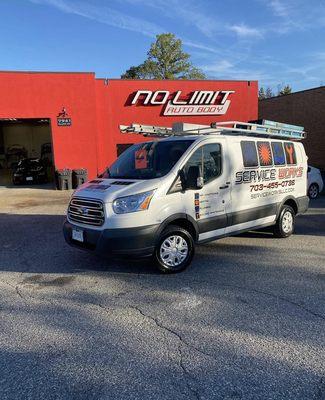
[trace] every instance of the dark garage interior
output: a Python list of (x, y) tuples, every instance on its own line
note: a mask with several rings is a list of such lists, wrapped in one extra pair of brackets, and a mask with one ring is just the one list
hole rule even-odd
[(12, 187), (24, 185), (33, 186), (31, 185), (53, 186), (54, 182), (54, 166), (52, 148), (52, 141), (50, 120), (46, 118), (34, 119), (22, 119), (10, 118), (10, 119), (0, 119), (0, 186), (7, 186)]

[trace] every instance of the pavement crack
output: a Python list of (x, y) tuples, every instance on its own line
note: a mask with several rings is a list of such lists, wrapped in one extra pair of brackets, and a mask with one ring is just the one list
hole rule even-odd
[(192, 383), (194, 379), (186, 367), (184, 359), (183, 346), (191, 348), (203, 354), (202, 352), (187, 343), (179, 333), (163, 324), (156, 318), (150, 315), (143, 312), (139, 307), (133, 306), (128, 306), (128, 308), (135, 310), (143, 317), (150, 320), (159, 328), (166, 331), (172, 335), (177, 338), (178, 342), (177, 350), (179, 355), (178, 360), (178, 364), (182, 372), (186, 386), (189, 392), (191, 392), (194, 398), (198, 400), (201, 398), (198, 390), (194, 388)]
[(1, 282), (5, 284), (14, 290), (19, 297), (25, 301), (27, 301), (27, 299), (23, 295), (19, 289), (20, 284), (19, 283), (16, 285), (10, 283), (6, 281), (2, 280)]
[(194, 380), (193, 376), (190, 374), (185, 365), (184, 360), (182, 346), (183, 343), (181, 342), (178, 347), (179, 357), (179, 365), (182, 370), (185, 382), (188, 389), (193, 395), (196, 398), (194, 399), (200, 400), (200, 398), (201, 398), (199, 393), (198, 390), (192, 387), (191, 382), (192, 381)]
[(24, 297), (19, 289), (19, 284), (15, 286), (15, 290), (19, 297), (26, 301), (26, 298)]
[(143, 317), (150, 319), (160, 328), (165, 330), (174, 335), (179, 339), (181, 343), (192, 350), (193, 350), (205, 357), (208, 357), (216, 361), (218, 361), (217, 357), (216, 357), (212, 354), (201, 349), (186, 341), (182, 335), (181, 335), (177, 332), (163, 324), (156, 318), (148, 314), (145, 314), (139, 307), (133, 306), (128, 306), (128, 308), (134, 309), (140, 313)]
[(262, 294), (282, 301), (292, 305), (296, 307), (301, 309), (317, 318), (319, 318), (323, 320), (325, 320), (325, 316), (316, 312), (313, 311), (306, 307), (305, 307), (301, 304), (284, 297), (268, 292), (266, 292), (259, 290), (251, 288), (248, 288), (240, 286), (228, 285), (223, 285), (226, 287), (235, 288), (246, 291), (252, 293)]
[(160, 328), (167, 331), (178, 338), (182, 343), (183, 341), (183, 339), (181, 335), (175, 331), (168, 327), (167, 327), (161, 323), (160, 323), (158, 319), (150, 315), (143, 312), (139, 307), (133, 306), (129, 306), (127, 307), (135, 310), (139, 312), (142, 316), (151, 320)]

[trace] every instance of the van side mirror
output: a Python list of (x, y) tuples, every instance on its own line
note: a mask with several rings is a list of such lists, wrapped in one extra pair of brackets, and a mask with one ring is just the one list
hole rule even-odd
[(203, 188), (204, 184), (204, 182), (200, 167), (198, 166), (190, 166), (187, 173), (185, 184), (186, 189), (194, 189), (194, 190)]
[(183, 169), (180, 169), (178, 173), (182, 189), (182, 191), (185, 191), (186, 189), (186, 178), (185, 173)]

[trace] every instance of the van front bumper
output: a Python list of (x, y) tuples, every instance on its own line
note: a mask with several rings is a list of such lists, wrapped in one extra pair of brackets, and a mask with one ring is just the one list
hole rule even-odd
[[(101, 254), (120, 256), (131, 255), (141, 257), (151, 256), (153, 254), (159, 225), (154, 225), (132, 228), (110, 229), (98, 230), (77, 226), (72, 224), (68, 221), (65, 221), (63, 228), (64, 237), (67, 243), (72, 246), (80, 249), (92, 251)], [(72, 239), (72, 229), (83, 230), (83, 237), (84, 241), (80, 242)]]

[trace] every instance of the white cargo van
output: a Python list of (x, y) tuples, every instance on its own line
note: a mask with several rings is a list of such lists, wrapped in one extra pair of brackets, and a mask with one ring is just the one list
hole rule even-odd
[(212, 128), (206, 127), (179, 132), (166, 128), (142, 127), (136, 129), (134, 125), (123, 130), (155, 136), (154, 140), (136, 144), (125, 151), (100, 177), (85, 184), (75, 191), (70, 202), (64, 227), (65, 240), (71, 245), (81, 248), (111, 255), (152, 256), (162, 272), (176, 272), (185, 269), (193, 258), (195, 245), (242, 232), (271, 226), (276, 237), (285, 238), (293, 233), (295, 217), (308, 209), (307, 184), (307, 158), (303, 146), (298, 140), (305, 136), (303, 128), (266, 121), (262, 124), (231, 122), (214, 124)]

